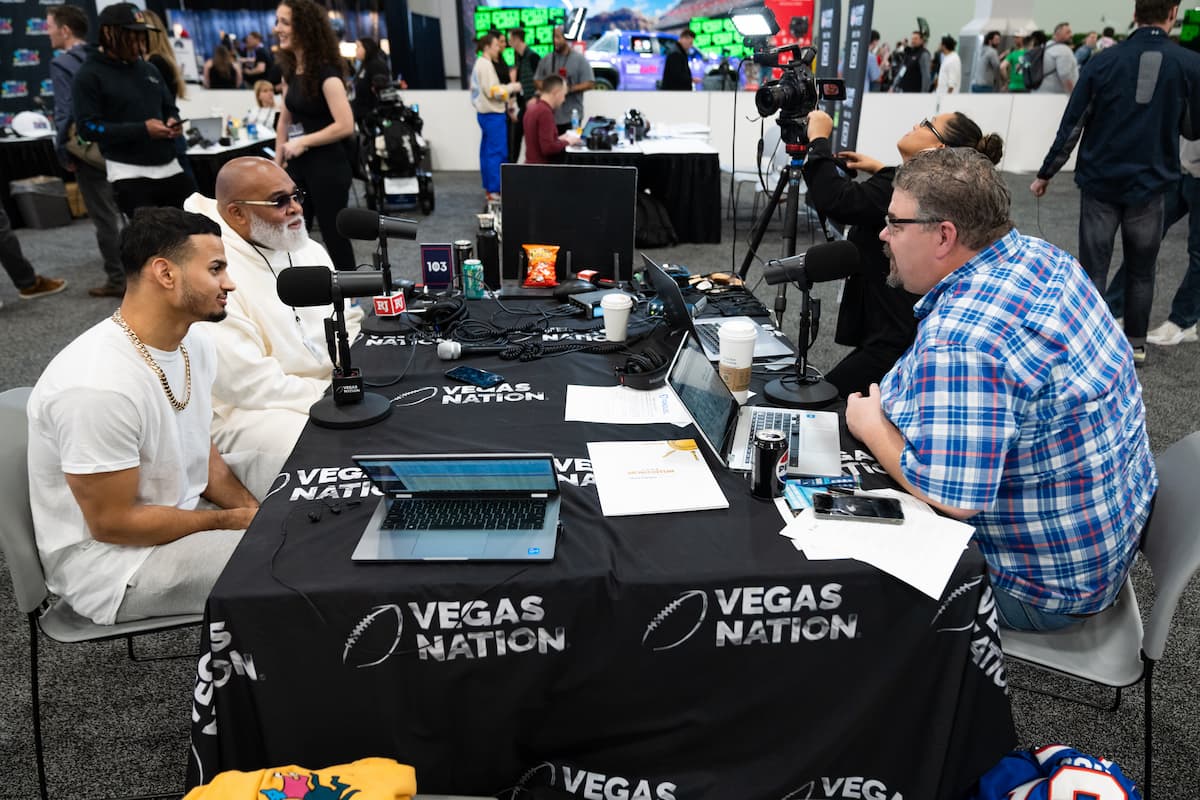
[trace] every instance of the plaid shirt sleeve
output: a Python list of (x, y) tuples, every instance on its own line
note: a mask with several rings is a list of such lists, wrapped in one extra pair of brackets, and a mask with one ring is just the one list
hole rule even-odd
[(1003, 365), (992, 355), (954, 344), (936, 344), (906, 353), (885, 379), (881, 391), (884, 412), (905, 438), (905, 447), (899, 460), (903, 475), (916, 489), (942, 504), (968, 510), (987, 510), (995, 501), (1009, 450), (1019, 434), (1018, 416), (1013, 409), (1018, 403)]

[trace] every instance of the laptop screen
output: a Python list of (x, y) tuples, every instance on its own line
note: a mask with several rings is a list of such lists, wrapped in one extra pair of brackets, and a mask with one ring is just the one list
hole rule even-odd
[(412, 456), (355, 456), (354, 460), (376, 486), (386, 494), (405, 492), (418, 493), (491, 492), (557, 492), (557, 478), (550, 456), (459, 456), (416, 455)]
[(727, 434), (738, 411), (737, 403), (693, 334), (688, 334), (685, 339), (668, 374), (668, 381), (677, 395), (692, 417), (704, 438), (719, 460), (724, 461), (723, 449)]
[(672, 333), (694, 330), (692, 317), (682, 293), (676, 281), (671, 277), (654, 261), (642, 253), (646, 276), (662, 305), (664, 316)]

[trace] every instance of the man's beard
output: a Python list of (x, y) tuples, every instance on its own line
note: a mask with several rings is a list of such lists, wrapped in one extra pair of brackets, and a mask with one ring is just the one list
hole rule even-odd
[(287, 223), (274, 225), (254, 215), (250, 215), (250, 236), (252, 241), (270, 249), (282, 251), (291, 251), (300, 249), (307, 241), (307, 232), (301, 216), (301, 226), (294, 230), (289, 228)]
[(883, 246), (883, 251), (885, 255), (889, 260), (889, 273), (886, 279), (886, 285), (892, 288), (903, 288), (903, 284), (902, 279), (897, 269), (896, 261), (892, 253), (889, 245), (885, 243)]
[(224, 306), (214, 311), (207, 310), (212, 301), (210, 296), (193, 291), (189, 284), (185, 283), (183, 287), (183, 301), (185, 307), (195, 319), (210, 322), (219, 322), (227, 318), (227, 311)]

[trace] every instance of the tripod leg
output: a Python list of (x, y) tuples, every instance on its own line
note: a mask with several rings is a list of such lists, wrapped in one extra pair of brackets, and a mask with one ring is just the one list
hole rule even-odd
[(773, 215), (778, 206), (789, 181), (789, 169), (785, 168), (782, 172), (772, 195), (762, 213), (756, 220), (751, 233), (747, 252), (737, 274), (740, 279), (745, 280), (755, 255)]

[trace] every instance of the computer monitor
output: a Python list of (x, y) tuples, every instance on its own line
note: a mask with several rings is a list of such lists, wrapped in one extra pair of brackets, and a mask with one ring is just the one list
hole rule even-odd
[[(601, 276), (627, 279), (632, 276), (637, 185), (637, 168), (629, 166), (553, 165), (503, 164), (501, 168), (502, 188), (502, 272), (505, 279), (519, 278), (522, 244), (559, 245), (557, 272), (559, 280), (568, 277), (567, 256), (570, 252), (570, 272), (594, 268)], [(620, 273), (614, 274), (614, 264)]]

